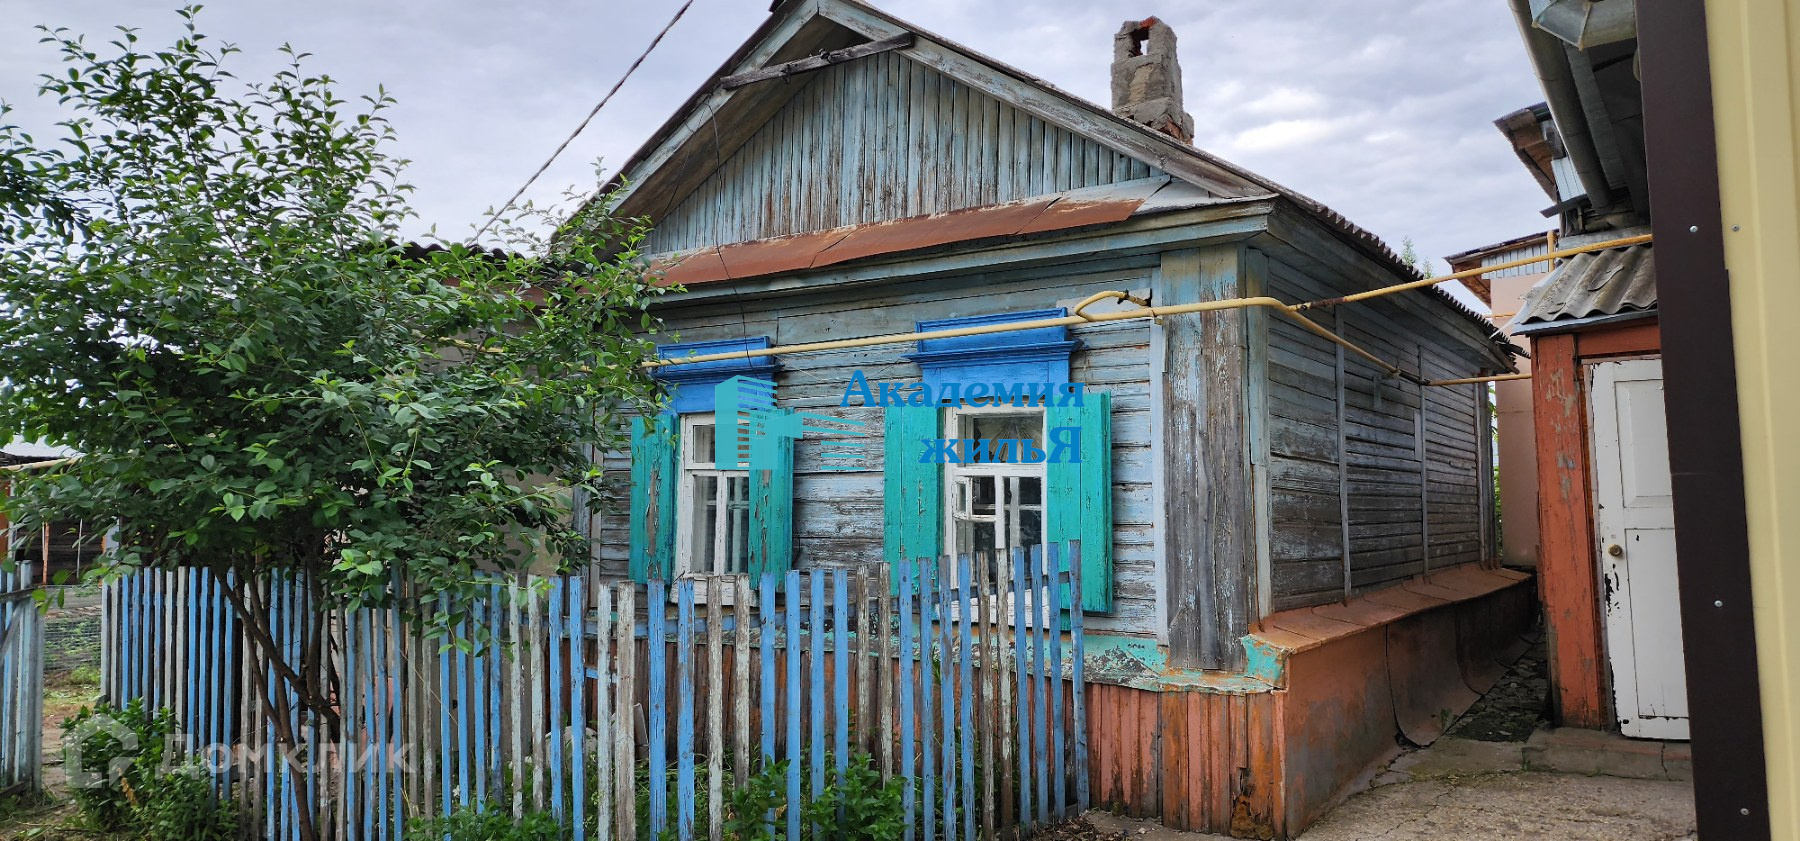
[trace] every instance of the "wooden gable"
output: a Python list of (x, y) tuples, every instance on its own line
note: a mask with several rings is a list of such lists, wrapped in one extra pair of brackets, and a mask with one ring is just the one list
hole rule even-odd
[(653, 217), (656, 227), (647, 250), (657, 254), (966, 209), (1162, 174), (1143, 162), (1009, 104), (909, 57), (904, 50), (880, 53), (790, 79), (759, 82), (759, 86), (794, 86), (784, 104), (668, 212)]

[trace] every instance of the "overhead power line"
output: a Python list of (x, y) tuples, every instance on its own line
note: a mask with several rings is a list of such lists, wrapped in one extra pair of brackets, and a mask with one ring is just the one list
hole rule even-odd
[(613, 86), (576, 127), (507, 201), (489, 215), (488, 219), (474, 235), (475, 240), (486, 232), (499, 217), (514, 205), (520, 198), (567, 148), (622, 87), (660, 43), (693, 4), (694, 0), (686, 0)]

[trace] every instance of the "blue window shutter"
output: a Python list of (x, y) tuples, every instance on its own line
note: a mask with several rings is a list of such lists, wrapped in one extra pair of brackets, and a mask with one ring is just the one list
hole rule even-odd
[(631, 444), (631, 482), (629, 574), (632, 581), (643, 582), (652, 577), (671, 578), (675, 551), (675, 501), (679, 470), (679, 436), (676, 415), (664, 412), (648, 419), (639, 417), (633, 421)]
[[(772, 443), (775, 454), (772, 469), (750, 469), (750, 518), (751, 528), (749, 570), (754, 580), (766, 573), (786, 571), (792, 567), (793, 520), (794, 438), (774, 435)], [(781, 414), (791, 414), (791, 410), (775, 410)]]
[[(940, 414), (936, 406), (908, 406), (888, 406), (884, 413), (884, 558), (891, 566), (902, 559), (937, 558), (942, 552), (944, 504), (941, 465), (929, 462), (921, 463), (920, 456), (930, 450), (923, 440), (942, 438)], [(897, 591), (900, 579), (896, 575), (892, 580)]]
[(1113, 609), (1113, 581), (1112, 464), (1110, 394), (1105, 392), (1085, 392), (1082, 406), (1047, 406), (1046, 411), (1046, 430), (1072, 426), (1078, 428), (1081, 462), (1047, 462), (1046, 540), (1053, 543), (1080, 540), (1082, 591), (1080, 600), (1083, 611), (1105, 613)]

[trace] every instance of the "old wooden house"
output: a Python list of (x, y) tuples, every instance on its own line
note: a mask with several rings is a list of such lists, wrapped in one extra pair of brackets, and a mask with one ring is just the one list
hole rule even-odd
[[(1113, 107), (1098, 106), (853, 0), (788, 0), (622, 168), (622, 213), (649, 216), (657, 226), (647, 249), (679, 291), (658, 302), (668, 358), (751, 350), (740, 358), (664, 367), (674, 402), (633, 450), (608, 462), (632, 478), (632, 510), (592, 522), (600, 574), (637, 577), (810, 567), (985, 551), (1044, 541), (1081, 541), (1094, 799), (1183, 828), (1296, 833), (1404, 734), (1426, 742), (1497, 676), (1530, 598), (1520, 575), (1492, 569), (1490, 411), (1485, 384), (1435, 384), (1512, 370), (1509, 346), (1488, 321), (1432, 287), (1304, 312), (1314, 326), (1270, 303), (1325, 300), (1417, 278), (1380, 240), (1317, 202), (1193, 147), (1196, 121), (1183, 110), (1174, 34), (1155, 18), (1126, 23), (1113, 41)], [(859, 462), (835, 460), (829, 442), (802, 437), (774, 468), (753, 475), (714, 461), (715, 385), (738, 375), (773, 381), (779, 408), (863, 422), (868, 443)], [(953, 386), (1080, 382), (1082, 406), (965, 400), (896, 408), (844, 403), (857, 376), (871, 384)], [(919, 439), (1036, 439), (1062, 425), (1077, 426), (1085, 462), (932, 463), (915, 452)], [(819, 349), (783, 350), (837, 340), (1059, 319), (1070, 322), (1013, 331)], [(1137, 309), (1252, 299), (1251, 303), (1152, 318)]]

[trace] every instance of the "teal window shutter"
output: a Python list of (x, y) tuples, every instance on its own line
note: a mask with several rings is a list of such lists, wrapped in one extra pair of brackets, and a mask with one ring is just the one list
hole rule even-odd
[[(942, 554), (944, 504), (941, 465), (919, 459), (929, 448), (924, 441), (942, 438), (940, 414), (936, 406), (907, 406), (887, 406), (884, 423), (884, 558), (891, 566), (902, 559), (935, 558)], [(899, 578), (895, 575), (892, 579), (897, 592)]]
[(1080, 540), (1082, 591), (1079, 598), (1084, 612), (1110, 613), (1113, 606), (1113, 582), (1112, 463), (1110, 393), (1086, 391), (1082, 405), (1046, 407), (1046, 434), (1059, 427), (1077, 427), (1081, 462), (1047, 462), (1046, 540), (1054, 543)]
[(629, 572), (631, 580), (641, 582), (653, 577), (666, 579), (672, 576), (675, 549), (676, 491), (679, 475), (679, 431), (677, 415), (662, 413), (648, 419), (640, 417), (633, 420), (631, 443), (630, 545)]
[[(749, 473), (751, 537), (749, 549), (749, 570), (755, 581), (765, 573), (786, 571), (792, 566), (793, 521), (794, 438), (776, 434), (768, 444), (775, 450), (771, 469), (751, 469)], [(779, 414), (792, 414), (791, 410), (774, 410)]]

